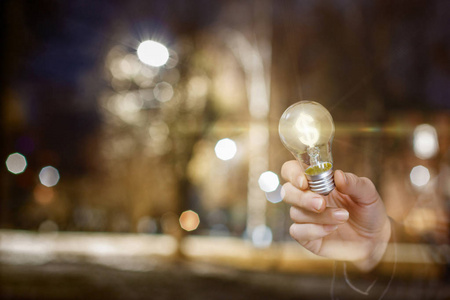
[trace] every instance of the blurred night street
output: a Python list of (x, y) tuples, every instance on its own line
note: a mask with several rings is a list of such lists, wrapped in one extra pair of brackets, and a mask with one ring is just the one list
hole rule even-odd
[(387, 1), (327, 0), (94, 0), (4, 0), (0, 2), (0, 161), (0, 299), (309, 299), (450, 299), (450, 0)]

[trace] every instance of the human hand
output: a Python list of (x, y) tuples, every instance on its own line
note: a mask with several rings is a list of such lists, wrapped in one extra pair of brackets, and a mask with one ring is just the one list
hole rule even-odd
[(285, 203), (291, 204), (290, 217), (294, 223), (290, 228), (290, 234), (295, 240), (308, 250), (318, 255), (332, 259), (350, 261), (362, 271), (370, 271), (379, 263), (386, 249), (391, 233), (391, 226), (383, 203), (374, 185), (369, 179), (338, 170), (333, 173), (336, 187), (328, 196), (322, 196), (308, 190), (308, 182), (298, 162), (293, 160), (284, 163), (281, 172), (282, 177), (288, 182), (283, 185)]

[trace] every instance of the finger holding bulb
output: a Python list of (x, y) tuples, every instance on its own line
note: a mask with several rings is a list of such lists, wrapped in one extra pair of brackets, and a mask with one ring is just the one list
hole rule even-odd
[(284, 201), (289, 204), (312, 212), (320, 212), (324, 210), (326, 206), (325, 199), (320, 195), (308, 190), (309, 187), (308, 182), (302, 169), (299, 162), (295, 160), (291, 160), (284, 163), (281, 170), (281, 175), (283, 179), (287, 181), (283, 186), (284, 194)]
[[(335, 259), (352, 261), (355, 265), (363, 271), (368, 271), (378, 263), (382, 256), (390, 236), (390, 224), (383, 203), (371, 181), (366, 178), (336, 170), (334, 175), (336, 179), (336, 189), (326, 196), (322, 196), (307, 189), (296, 187), (297, 183), (304, 174), (297, 160), (283, 164), (281, 175), (288, 182), (284, 184), (284, 202), (291, 205), (290, 212), (290, 217), (293, 222), (290, 228), (290, 233), (293, 239), (310, 251), (318, 255)], [(320, 209), (315, 208), (320, 205)]]
[(325, 209), (326, 205), (325, 201), (323, 197), (313, 192), (309, 191), (303, 191), (294, 186), (289, 182), (283, 185), (284, 193), (284, 201), (289, 204), (298, 208), (312, 212), (317, 213), (321, 212)]
[(303, 172), (299, 166), (297, 161), (288, 161), (283, 165), (281, 175), (288, 182), (283, 185), (284, 193), (284, 202), (291, 205), (290, 212), (290, 217), (293, 222), (290, 231), (291, 236), (296, 240), (302, 243), (321, 238), (328, 235), (337, 229), (339, 225), (344, 223), (349, 219), (349, 214), (347, 210), (339, 207), (327, 207), (326, 198), (314, 192), (307, 190), (307, 184), (295, 186), (292, 182), (297, 183), (302, 180), (298, 178), (304, 178)]
[(349, 218), (349, 213), (346, 209), (337, 207), (327, 207), (325, 199), (321, 196), (310, 191), (304, 191), (296, 188), (288, 183), (284, 185), (285, 190), (286, 188), (284, 201), (289, 204), (291, 204), (290, 213), (290, 217), (293, 223), (290, 228), (290, 236), (303, 245), (311, 241), (315, 241), (328, 236), (337, 230), (339, 226), (345, 224)]
[(281, 169), (281, 174), (282, 178), (289, 182), (296, 187), (302, 190), (305, 190), (309, 188), (308, 184), (307, 179), (304, 174), (304, 173), (301, 168), (298, 161), (294, 160), (291, 160), (284, 163)]
[(299, 208), (295, 206), (291, 206), (290, 211), (290, 217), (292, 221), (299, 224), (306, 223), (312, 223), (322, 225), (338, 225), (343, 223), (348, 220), (349, 214), (345, 209), (335, 208), (326, 208), (323, 212), (317, 213), (312, 212)]

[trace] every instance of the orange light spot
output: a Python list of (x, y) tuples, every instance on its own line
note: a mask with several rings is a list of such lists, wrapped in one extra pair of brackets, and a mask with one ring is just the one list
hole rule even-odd
[(34, 198), (37, 203), (41, 205), (47, 205), (51, 203), (54, 199), (55, 193), (53, 189), (54, 188), (44, 186), (40, 184), (35, 187), (35, 188), (33, 192)]
[(191, 231), (195, 230), (199, 226), (200, 220), (198, 214), (191, 210), (189, 210), (182, 213), (179, 219), (180, 224), (183, 229), (187, 231)]

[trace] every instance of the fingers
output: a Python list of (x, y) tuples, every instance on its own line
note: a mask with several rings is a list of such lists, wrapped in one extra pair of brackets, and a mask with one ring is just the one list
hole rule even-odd
[(329, 225), (307, 224), (300, 224), (294, 223), (290, 228), (290, 235), (297, 241), (301, 244), (305, 242), (313, 241), (324, 237), (330, 234), (335, 231), (338, 227), (338, 225)]
[(310, 191), (301, 191), (289, 182), (283, 186), (285, 196), (284, 201), (292, 205), (290, 211), (290, 216), (294, 224), (291, 226), (290, 231), (291, 236), (300, 243), (303, 244), (307, 242), (319, 239), (328, 235), (337, 229), (339, 224), (345, 223), (349, 219), (349, 214), (347, 210), (340, 208), (334, 208), (326, 207), (326, 203), (323, 197)]
[(339, 208), (327, 208), (321, 213), (317, 213), (311, 212), (292, 206), (290, 209), (290, 217), (293, 222), (301, 224), (311, 223), (325, 225), (334, 225), (341, 224), (347, 221), (349, 217), (349, 214), (347, 210)]
[(283, 200), (287, 203), (294, 206), (313, 212), (320, 212), (324, 210), (326, 206), (325, 201), (323, 197), (310, 191), (302, 191), (295, 187), (292, 183), (289, 182), (283, 185), (283, 193), (284, 195)]
[(291, 160), (284, 163), (281, 170), (281, 174), (282, 178), (289, 182), (296, 187), (300, 189), (304, 190), (308, 188), (308, 183), (306, 178), (304, 174), (298, 161), (295, 160)]
[(359, 177), (351, 173), (345, 173), (339, 170), (336, 170), (334, 176), (335, 184), (337, 189), (341, 192), (348, 195), (356, 202), (367, 205), (372, 203), (376, 201), (380, 198), (378, 193), (372, 181), (367, 178), (363, 177)]
[(326, 203), (323, 197), (310, 191), (305, 191), (308, 187), (308, 183), (306, 178), (303, 172), (299, 162), (295, 160), (291, 160), (284, 163), (281, 170), (281, 174), (284, 179), (289, 182), (283, 185), (283, 200), (287, 203), (297, 207), (302, 208), (309, 211), (316, 212), (320, 212), (324, 210), (326, 206)]

